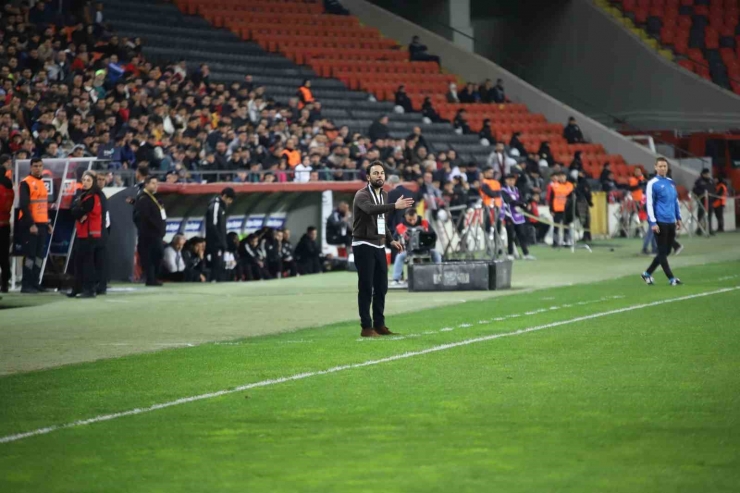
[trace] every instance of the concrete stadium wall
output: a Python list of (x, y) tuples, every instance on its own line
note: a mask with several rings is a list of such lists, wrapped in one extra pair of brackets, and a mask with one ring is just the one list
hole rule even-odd
[(740, 127), (740, 97), (715, 85), (663, 58), (590, 0), (570, 0), (566, 2), (542, 2), (541, 7), (530, 11), (526, 16), (473, 20), (476, 37), (476, 52), (496, 61), (567, 104), (591, 115), (610, 113), (642, 129), (708, 129), (721, 130)]
[[(343, 0), (343, 4), (365, 24), (379, 28), (385, 36), (406, 44), (413, 34), (419, 34), (431, 52), (440, 56), (444, 68), (462, 77), (466, 80), (477, 81), (500, 78), (504, 79), (507, 95), (513, 101), (526, 103), (531, 111), (544, 114), (549, 121), (566, 123), (569, 116), (577, 117), (586, 139), (602, 144), (609, 153), (622, 155), (628, 163), (641, 164), (652, 170), (656, 155), (646, 148), (635, 143), (571, 107), (561, 102), (480, 55), (468, 52), (454, 45), (446, 39), (371, 3), (365, 0)], [(698, 175), (691, 170), (683, 170), (674, 160), (674, 179), (680, 184), (690, 187)]]

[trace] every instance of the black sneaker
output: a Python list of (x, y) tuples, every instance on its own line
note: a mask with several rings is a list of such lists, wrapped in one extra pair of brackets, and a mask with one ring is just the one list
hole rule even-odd
[(70, 290), (70, 291), (66, 293), (62, 293), (67, 297), (70, 298), (74, 298), (79, 294), (78, 292), (74, 290)]
[(651, 275), (650, 275), (645, 272), (641, 274), (641, 276), (642, 280), (648, 285), (652, 285), (654, 284), (654, 280)]

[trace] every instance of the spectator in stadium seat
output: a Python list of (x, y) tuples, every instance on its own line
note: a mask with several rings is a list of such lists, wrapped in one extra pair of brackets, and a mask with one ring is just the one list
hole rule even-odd
[(183, 234), (179, 233), (172, 238), (170, 243), (164, 250), (163, 266), (164, 276), (166, 280), (177, 282), (185, 282), (186, 263), (183, 254), (183, 249), (186, 243), (186, 239)]
[(504, 176), (505, 176), (511, 172), (511, 168), (516, 164), (516, 160), (508, 156), (505, 150), (505, 146), (502, 142), (498, 142), (495, 147), (493, 152), (488, 157), (487, 165), (494, 170), (494, 175), (499, 179)]
[(570, 144), (584, 143), (585, 141), (582, 133), (580, 128), (576, 122), (576, 118), (571, 116), (568, 121), (568, 123), (563, 132), (563, 136), (567, 141)]
[(382, 115), (379, 119), (372, 123), (368, 130), (368, 136), (373, 143), (378, 140), (382, 140), (390, 138), (390, 132), (388, 126), (389, 119), (387, 115)]
[(298, 89), (297, 94), (299, 101), (298, 105), (298, 109), (303, 109), (305, 106), (314, 102), (314, 98), (311, 89), (311, 80), (305, 79), (303, 83)]
[(321, 247), (316, 243), (317, 235), (317, 229), (312, 226), (307, 228), (306, 233), (302, 236), (295, 249), (295, 255), (299, 272), (303, 275), (310, 274), (317, 274), (322, 272), (321, 259)]
[[(527, 152), (526, 148), (519, 138), (521, 136), (521, 132), (517, 132), (519, 131), (513, 133), (509, 143), (509, 150), (517, 149), (519, 156), (527, 156), (528, 152)], [(511, 152), (508, 153), (511, 155)]]
[(448, 103), (459, 103), (461, 102), (458, 95), (457, 89), (457, 85), (453, 82), (452, 81), (449, 85), (449, 89), (447, 93), (446, 98)]
[(407, 94), (405, 89), (405, 85), (401, 84), (398, 88), (395, 94), (395, 102), (396, 108), (402, 108), (404, 113), (409, 113), (413, 112), (413, 106), (411, 101)]
[(602, 183), (608, 179), (609, 175), (612, 171), (610, 162), (605, 162), (602, 168), (602, 170), (600, 174), (599, 181)]
[(458, 134), (466, 135), (472, 133), (468, 123), (467, 118), (467, 111), (462, 108), (458, 110), (453, 122), (453, 126)]
[(472, 103), (476, 103), (480, 101), (480, 96), (476, 88), (474, 83), (468, 82), (465, 87), (458, 95), (460, 103), (465, 103), (469, 104)]
[(423, 117), (428, 119), (430, 123), (437, 123), (444, 122), (447, 120), (443, 120), (434, 108), (430, 97), (425, 97), (421, 110)]
[(479, 85), (478, 90), (480, 97), (480, 102), (486, 104), (494, 102), (494, 88), (493, 83), (491, 79), (486, 79), (483, 83)]
[(302, 160), (294, 169), (294, 182), (299, 183), (307, 183), (310, 179), (310, 174), (312, 170), (311, 161), (310, 157), (307, 155), (305, 155)]
[(488, 146), (495, 146), (497, 142), (492, 132), (491, 120), (487, 118), (483, 122), (483, 126), (481, 130), (478, 135), (481, 140), (481, 145)]
[(618, 190), (618, 186), (615, 180), (615, 176), (613, 172), (609, 171), (605, 179), (601, 181), (602, 191), (609, 193)]
[(420, 40), (419, 36), (413, 36), (411, 42), (408, 47), (410, 61), (432, 61), (441, 64), (439, 56), (429, 54), (427, 51), (427, 46), (422, 44)]
[(507, 102), (506, 97), (502, 79), (498, 78), (496, 84), (493, 89), (492, 101), (493, 103), (502, 104)]
[(575, 172), (576, 177), (578, 173), (583, 170), (583, 163), (581, 157), (583, 151), (575, 151), (573, 159), (570, 164), (569, 169), (570, 173)]
[(341, 201), (336, 208), (327, 219), (326, 226), (327, 243), (331, 245), (342, 245), (348, 248), (351, 244), (351, 240), (352, 222), (349, 204), (345, 201)]

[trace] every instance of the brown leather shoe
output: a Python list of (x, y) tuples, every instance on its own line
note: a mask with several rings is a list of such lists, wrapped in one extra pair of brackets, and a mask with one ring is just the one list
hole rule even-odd
[(384, 326), (385, 327), (373, 329), (380, 335), (383, 336), (395, 335), (399, 335), (399, 334), (392, 332), (386, 327)]
[(377, 333), (376, 330), (372, 329), (362, 329), (361, 333), (361, 337), (380, 337), (380, 334)]

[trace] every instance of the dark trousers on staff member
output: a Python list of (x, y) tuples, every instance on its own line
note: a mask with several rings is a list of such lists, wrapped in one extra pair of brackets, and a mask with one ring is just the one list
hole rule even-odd
[(145, 275), (146, 285), (158, 285), (160, 269), (164, 254), (164, 250), (162, 241), (157, 239), (152, 239), (140, 238), (137, 247), (143, 273)]
[(10, 226), (0, 226), (0, 289), (6, 292), (11, 277), (10, 262)]
[(660, 231), (654, 235), (657, 243), (658, 253), (646, 272), (651, 275), (660, 265), (664, 272), (669, 279), (673, 279), (673, 274), (669, 265), (667, 258), (675, 242), (676, 234), (676, 223), (657, 223)]
[(35, 290), (40, 288), (40, 278), (41, 270), (46, 253), (46, 245), (48, 233), (46, 224), (36, 224), (38, 231), (36, 234), (26, 233), (23, 250), (24, 256), (22, 290)]
[[(377, 328), (383, 328), (385, 324), (384, 312), (385, 298), (388, 288), (388, 269), (385, 248), (362, 244), (353, 246), (354, 257), (359, 279), (358, 286), (358, 303), (362, 329)], [(372, 304), (372, 319), (370, 310)]]
[(104, 237), (98, 241), (98, 244), (94, 250), (95, 257), (94, 262), (96, 275), (95, 284), (95, 288), (96, 294), (106, 294), (108, 281), (107, 260), (107, 247), (106, 249), (107, 238)]
[(103, 267), (103, 256), (100, 254), (103, 249), (103, 243), (101, 239), (97, 238), (81, 238), (77, 240), (75, 258), (75, 283), (74, 292), (92, 295), (99, 291), (98, 283)]

